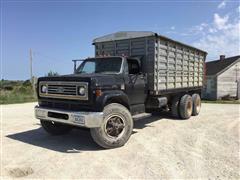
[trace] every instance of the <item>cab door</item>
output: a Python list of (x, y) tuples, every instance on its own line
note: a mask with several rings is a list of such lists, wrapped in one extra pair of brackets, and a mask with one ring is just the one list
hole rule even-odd
[(146, 98), (145, 87), (146, 82), (146, 78), (142, 72), (141, 71), (141, 64), (137, 59), (133, 59), (127, 58), (126, 61), (126, 67), (125, 80), (126, 94), (128, 95), (129, 99), (131, 105), (144, 104)]

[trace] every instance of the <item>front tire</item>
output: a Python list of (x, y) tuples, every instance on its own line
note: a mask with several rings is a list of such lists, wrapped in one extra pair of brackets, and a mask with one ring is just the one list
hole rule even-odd
[(133, 122), (132, 117), (128, 109), (127, 108), (120, 104), (115, 103), (111, 103), (104, 107), (103, 114), (104, 112), (103, 118), (103, 122), (101, 126), (102, 127), (95, 128), (91, 128), (90, 131), (93, 139), (96, 143), (104, 148), (115, 148), (123, 146), (128, 140), (130, 137), (132, 133), (133, 127)]
[(42, 126), (45, 131), (52, 135), (61, 135), (69, 133), (72, 129), (72, 127), (68, 125), (65, 125), (63, 124), (50, 121), (40, 120)]

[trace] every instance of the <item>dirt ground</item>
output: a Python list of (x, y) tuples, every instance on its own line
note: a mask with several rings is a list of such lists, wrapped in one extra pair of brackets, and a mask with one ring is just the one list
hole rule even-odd
[(188, 120), (174, 120), (167, 116), (145, 116), (135, 122), (133, 134), (127, 144), (123, 147), (109, 150), (105, 150), (96, 145), (91, 138), (89, 131), (83, 130), (74, 130), (68, 135), (54, 137), (49, 135), (41, 128), (38, 120), (34, 118), (33, 109), (36, 103), (25, 103), (27, 104), (5, 105), (2, 106), (2, 130), (1, 173), (3, 179), (18, 177), (29, 178), (53, 178), (57, 179), (76, 178), (100, 178), (104, 179), (109, 178), (113, 178), (118, 179), (122, 178), (155, 179), (163, 178), (170, 179), (184, 178), (233, 179), (239, 179), (240, 164), (239, 151), (239, 139), (240, 105), (214, 104), (203, 104), (201, 114)]

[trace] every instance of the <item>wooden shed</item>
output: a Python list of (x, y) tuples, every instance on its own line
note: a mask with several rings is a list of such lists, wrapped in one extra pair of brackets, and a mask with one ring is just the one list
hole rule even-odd
[(224, 55), (221, 55), (219, 60), (207, 62), (206, 65), (206, 81), (203, 93), (203, 98), (211, 100), (223, 99), (228, 97), (232, 97), (238, 99), (240, 99), (240, 56), (236, 56), (227, 58), (226, 59)]

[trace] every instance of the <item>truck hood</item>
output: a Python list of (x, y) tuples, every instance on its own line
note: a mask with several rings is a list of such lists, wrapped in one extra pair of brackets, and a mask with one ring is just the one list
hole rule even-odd
[(92, 88), (111, 89), (116, 89), (120, 88), (121, 84), (125, 83), (124, 82), (122, 75), (116, 74), (70, 74), (68, 75), (57, 76), (49, 77), (42, 77), (37, 80), (40, 81), (65, 81), (88, 82), (90, 85), (91, 83)]

